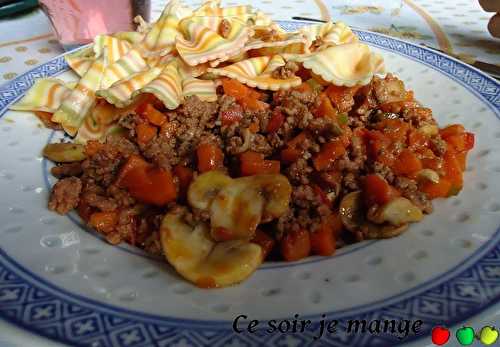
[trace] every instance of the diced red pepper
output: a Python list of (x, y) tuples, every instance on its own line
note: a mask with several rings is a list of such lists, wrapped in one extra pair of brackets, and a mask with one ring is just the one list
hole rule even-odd
[(336, 240), (331, 226), (329, 222), (324, 220), (320, 225), (318, 229), (314, 231), (310, 234), (310, 238), (311, 248), (313, 253), (322, 256), (330, 256), (334, 254), (336, 247)]
[(397, 160), (395, 160), (392, 169), (396, 175), (406, 175), (406, 176), (415, 174), (423, 168), (420, 160), (417, 156), (412, 150), (408, 149), (404, 149), (399, 155)]
[(140, 123), (136, 125), (137, 141), (142, 144), (146, 144), (152, 140), (156, 135), (158, 129), (154, 126), (150, 125), (146, 123)]

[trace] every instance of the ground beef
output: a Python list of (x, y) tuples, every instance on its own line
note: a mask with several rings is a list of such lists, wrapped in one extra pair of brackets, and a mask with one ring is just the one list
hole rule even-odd
[(128, 209), (124, 209), (119, 212), (117, 225), (115, 229), (115, 233), (118, 233), (120, 240), (127, 240), (130, 244), (135, 245), (136, 243), (136, 233), (137, 223), (136, 219), (137, 211), (134, 209), (130, 208)]
[(283, 66), (281, 66), (275, 69), (272, 73), (272, 77), (276, 79), (289, 79), (295, 76), (295, 74), (299, 69), (298, 65), (295, 62), (289, 61)]
[(115, 185), (110, 185), (112, 186), (109, 186), (106, 192), (108, 196), (109, 196), (115, 201), (118, 206), (122, 208), (129, 207), (135, 204), (136, 200), (132, 197), (128, 191), (124, 189), (122, 189)]
[(115, 176), (125, 159), (122, 154), (112, 146), (108, 145), (104, 145), (96, 154), (82, 162), (83, 177), (91, 179), (95, 182), (107, 188), (115, 179)]
[(177, 118), (169, 120), (177, 124), (176, 136), (177, 138), (177, 143), (176, 152), (180, 158), (190, 155), (199, 142), (202, 134), (206, 128), (213, 128), (215, 122), (217, 117), (218, 105), (214, 102), (206, 102), (201, 100), (195, 96), (189, 96), (176, 114)]
[(323, 117), (321, 118), (314, 118), (308, 123), (307, 129), (316, 137), (321, 137), (324, 141), (318, 141), (323, 143), (329, 141), (342, 134), (342, 130), (336, 122), (332, 119), (328, 117)]
[(53, 167), (51, 170), (51, 174), (56, 177), (59, 178), (74, 176), (79, 176), (81, 175), (83, 171), (82, 167), (81, 162), (75, 162), (71, 163), (62, 163), (58, 165)]
[(433, 210), (432, 204), (431, 202), (424, 193), (419, 191), (417, 183), (413, 180), (404, 177), (398, 176), (394, 182), (395, 187), (401, 191), (403, 197), (408, 199), (425, 213), (431, 213)]
[(176, 139), (171, 137), (160, 135), (155, 138), (148, 143), (142, 151), (143, 156), (156, 165), (162, 168), (169, 170), (178, 163), (180, 159), (178, 153), (176, 149)]
[(63, 215), (67, 213), (73, 209), (77, 207), (79, 200), (80, 193), (82, 188), (82, 183), (80, 179), (76, 177), (68, 177), (60, 180), (56, 183), (52, 189), (49, 199), (48, 206), (49, 210), (55, 211), (59, 214)]
[(231, 25), (229, 21), (223, 18), (219, 24), (218, 30), (220, 35), (224, 38), (228, 38), (231, 31)]
[(118, 203), (113, 199), (108, 197), (103, 194), (102, 195), (95, 192), (87, 192), (82, 193), (82, 200), (88, 205), (96, 208), (104, 212), (110, 212), (116, 210), (118, 207)]
[(353, 172), (349, 172), (344, 175), (342, 184), (343, 192), (346, 193), (353, 191), (359, 190), (360, 188), (359, 180), (358, 176), (354, 173)]
[(108, 135), (106, 139), (106, 143), (116, 149), (123, 157), (128, 158), (132, 154), (139, 154), (139, 149), (137, 145), (133, 142), (123, 136), (117, 135)]
[(285, 175), (290, 179), (290, 181), (296, 184), (306, 184), (310, 183), (309, 175), (313, 172), (313, 169), (305, 158), (299, 158), (296, 162), (292, 163), (285, 171)]
[(378, 174), (382, 177), (390, 184), (392, 184), (395, 178), (395, 176), (391, 169), (387, 166), (386, 165), (376, 161), (377, 162), (374, 162), (372, 166), (373, 168), (373, 172)]

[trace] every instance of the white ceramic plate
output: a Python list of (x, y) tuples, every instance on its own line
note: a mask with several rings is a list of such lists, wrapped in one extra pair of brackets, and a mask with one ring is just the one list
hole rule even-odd
[[(48, 163), (39, 155), (43, 145), (62, 135), (43, 128), (32, 114), (7, 111), (7, 107), (21, 96), (36, 78), (54, 76), (67, 80), (75, 78), (61, 57), (39, 66), (0, 88), (0, 144), (3, 154), (0, 165), (0, 316), (17, 325), (60, 342), (96, 346), (130, 346), (163, 345), (196, 346), (255, 345), (284, 346), (310, 343), (319, 330), (316, 324), (305, 332), (292, 334), (266, 333), (266, 320), (298, 317), (316, 321), (323, 316), (340, 321), (336, 334), (326, 334), (318, 341), (332, 346), (388, 346), (421, 338), (428, 342), (431, 328), (438, 324), (451, 325), (466, 320), (493, 305), (500, 299), (500, 152), (495, 150), (500, 144), (500, 87), (498, 83), (463, 63), (422, 47), (378, 34), (360, 31), (359, 37), (384, 55), (388, 69), (402, 78), (422, 103), (432, 108), (441, 125), (460, 122), (476, 134), (476, 146), (470, 154), (463, 191), (456, 197), (435, 202), (435, 212), (397, 238), (380, 241), (368, 241), (341, 249), (333, 258), (312, 258), (296, 263), (267, 263), (241, 285), (221, 290), (200, 290), (180, 279), (163, 261), (149, 258), (139, 251), (127, 246), (112, 247), (93, 233), (85, 232), (76, 215), (60, 217), (47, 210), (46, 205), (52, 179), (48, 173)], [(349, 319), (403, 319), (423, 321), (419, 335), (398, 339), (390, 335), (346, 334), (343, 327)], [(262, 321), (256, 334), (237, 334), (232, 331), (232, 321), (240, 314)], [(293, 30), (303, 24), (296, 22), (280, 22), (286, 29)]]

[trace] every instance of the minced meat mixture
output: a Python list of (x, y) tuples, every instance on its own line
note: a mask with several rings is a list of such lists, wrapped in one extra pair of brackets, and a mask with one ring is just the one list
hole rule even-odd
[[(127, 242), (154, 254), (161, 253), (158, 231), (162, 216), (175, 205), (186, 205), (186, 191), (190, 181), (202, 172), (213, 169), (223, 170), (233, 177), (242, 176), (241, 161), (250, 154), (264, 163), (277, 163), (279, 172), (288, 178), (293, 188), (288, 212), (275, 221), (263, 225), (262, 229), (279, 244), (288, 235), (305, 231), (311, 236), (328, 221), (338, 219), (340, 201), (348, 193), (365, 189), (366, 177), (375, 175), (389, 193), (405, 197), (426, 214), (432, 211), (431, 199), (450, 195), (460, 189), (462, 181), (451, 173), (450, 165), (463, 166), (465, 147), (451, 152), (449, 143), (459, 146), (456, 141), (448, 140), (457, 134), (469, 134), (460, 129), (454, 131), (438, 130), (430, 109), (422, 107), (397, 77), (390, 75), (384, 78), (374, 77), (370, 84), (362, 87), (337, 87), (307, 82), (294, 89), (283, 91), (258, 91), (240, 85), (255, 94), (246, 99), (231, 91), (231, 84), (225, 83), (218, 90), (218, 102), (206, 102), (190, 96), (178, 109), (169, 112), (154, 97), (148, 100), (154, 111), (138, 111), (123, 115), (119, 122), (125, 131), (108, 137), (101, 143), (90, 141), (86, 147), (87, 158), (81, 162), (57, 165), (51, 172), (61, 179), (53, 188), (48, 207), (61, 215), (75, 208), (81, 217), (113, 244)], [(131, 159), (143, 160), (159, 179), (171, 176), (172, 186), (170, 198), (163, 196), (145, 199), (139, 188), (121, 182), (120, 174)], [(373, 237), (368, 230), (349, 231), (340, 224), (334, 234), (337, 248), (350, 243)], [(277, 78), (288, 78), (299, 70), (296, 64), (288, 64), (274, 72)], [(209, 218), (206, 212), (189, 209), (192, 221), (205, 221)], [(431, 170), (441, 178), (441, 183), (429, 181), (429, 172), (423, 169)], [(223, 34), (231, 28), (221, 24)], [(208, 156), (209, 161), (202, 163), (200, 158)], [(154, 121), (150, 117), (156, 111)]]

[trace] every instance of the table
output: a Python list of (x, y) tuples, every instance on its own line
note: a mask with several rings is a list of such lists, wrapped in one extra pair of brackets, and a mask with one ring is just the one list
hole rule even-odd
[[(467, 61), (477, 59), (500, 66), (500, 40), (492, 38), (487, 30), (487, 22), (491, 15), (483, 11), (476, 0), (466, 0), (453, 4), (444, 0), (356, 0), (346, 1), (308, 0), (240, 0), (238, 4), (245, 3), (250, 4), (262, 10), (274, 19), (289, 20), (293, 15), (328, 20), (343, 21), (354, 27), (375, 31), (402, 38), (413, 42), (425, 44), (455, 54)], [(41, 64), (64, 52), (52, 32), (50, 23), (41, 10), (37, 10), (14, 18), (0, 20), (0, 31), (2, 35), (0, 42), (0, 84), (12, 79), (36, 65)], [(59, 345), (25, 332), (0, 319), (0, 347), (26, 346), (28, 342), (30, 346), (55, 346)], [(166, 2), (165, 0), (152, 0), (152, 18), (156, 19), (160, 14)], [(492, 319), (484, 320), (478, 317), (471, 322), (477, 327), (492, 323)], [(496, 307), (490, 309), (495, 316), (500, 322), (500, 311)], [(199, 5), (198, 1), (189, 0), (184, 3), (195, 6)], [(223, 1), (224, 5), (236, 5), (236, 2)]]

